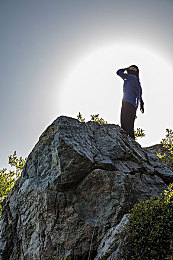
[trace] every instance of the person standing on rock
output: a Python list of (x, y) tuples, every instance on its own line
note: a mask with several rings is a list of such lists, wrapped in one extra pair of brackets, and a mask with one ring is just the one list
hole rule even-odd
[(135, 139), (134, 132), (134, 123), (136, 116), (136, 111), (138, 107), (138, 103), (140, 102), (140, 109), (143, 114), (144, 112), (144, 103), (142, 99), (142, 90), (139, 79), (139, 70), (137, 66), (135, 65), (130, 65), (132, 66), (122, 69), (117, 70), (117, 75), (121, 77), (124, 81), (123, 90), (123, 96), (121, 112), (121, 127), (126, 131), (128, 135), (134, 139)]

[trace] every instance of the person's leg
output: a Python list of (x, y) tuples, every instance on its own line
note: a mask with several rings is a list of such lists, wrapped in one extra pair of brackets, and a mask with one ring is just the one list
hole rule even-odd
[(128, 107), (128, 130), (129, 136), (133, 138), (134, 139), (135, 139), (134, 132), (134, 123), (136, 115), (136, 111), (135, 107), (131, 104), (129, 102)]
[(128, 102), (122, 102), (121, 113), (121, 128), (127, 132), (128, 132), (128, 119), (127, 115), (128, 113), (127, 104), (126, 103)]
[(134, 139), (135, 139), (134, 132), (134, 123), (136, 115), (136, 111), (135, 107), (131, 104), (127, 102), (122, 102), (121, 117), (121, 127), (126, 131), (128, 135)]

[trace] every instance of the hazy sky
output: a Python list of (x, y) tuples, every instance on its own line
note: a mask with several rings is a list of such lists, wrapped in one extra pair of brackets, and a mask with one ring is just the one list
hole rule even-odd
[(173, 43), (173, 0), (126, 0), (122, 1), (112, 0), (94, 0), (90, 1), (74, 0), (0, 0), (0, 91), (1, 95), (0, 106), (0, 168), (7, 166), (8, 156), (16, 150), (19, 155), (24, 157), (28, 155), (38, 140), (39, 136), (54, 119), (61, 115), (76, 117), (79, 111), (88, 119), (91, 114), (98, 113), (106, 120), (112, 123), (119, 124), (119, 117), (122, 95), (122, 81), (115, 74), (117, 69), (135, 63), (140, 67), (144, 99), (146, 110), (144, 115), (139, 115), (135, 125), (146, 130), (147, 136), (140, 143), (144, 145), (151, 145), (159, 142), (164, 136), (165, 128), (173, 128), (172, 115), (172, 106), (173, 86), (172, 82), (173, 64), (173, 53), (172, 49)]

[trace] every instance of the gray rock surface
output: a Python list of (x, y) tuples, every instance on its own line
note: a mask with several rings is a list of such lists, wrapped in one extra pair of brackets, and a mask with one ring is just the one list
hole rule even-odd
[(129, 224), (129, 221), (128, 216), (131, 214), (125, 214), (122, 219), (118, 225), (109, 229), (104, 236), (101, 241), (99, 246), (97, 250), (97, 255), (95, 258), (95, 260), (99, 260), (99, 259), (104, 257), (108, 260), (114, 259), (118, 258), (119, 254), (119, 245), (121, 242), (120, 234), (122, 233), (123, 229), (128, 222)]
[(3, 210), (0, 225), (0, 260), (51, 260), (60, 257), (76, 256), (80, 259), (97, 259), (101, 253), (103, 239), (109, 230), (115, 230), (123, 217), (136, 202), (147, 199), (153, 195), (159, 195), (173, 179), (173, 172), (164, 166), (155, 154), (144, 149), (132, 139), (117, 125), (110, 124), (106, 125), (100, 125), (95, 122), (82, 123), (75, 119), (62, 116), (53, 122), (44, 132), (28, 158), (20, 178), (9, 195), (3, 203)]

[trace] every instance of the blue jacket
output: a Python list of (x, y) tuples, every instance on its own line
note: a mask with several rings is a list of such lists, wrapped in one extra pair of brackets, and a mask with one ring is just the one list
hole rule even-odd
[(144, 105), (143, 104), (142, 95), (142, 90), (139, 79), (137, 76), (130, 74), (124, 73), (125, 69), (120, 69), (117, 71), (117, 75), (121, 77), (124, 81), (123, 90), (123, 101), (131, 103), (137, 109), (139, 101), (140, 101), (140, 106)]

